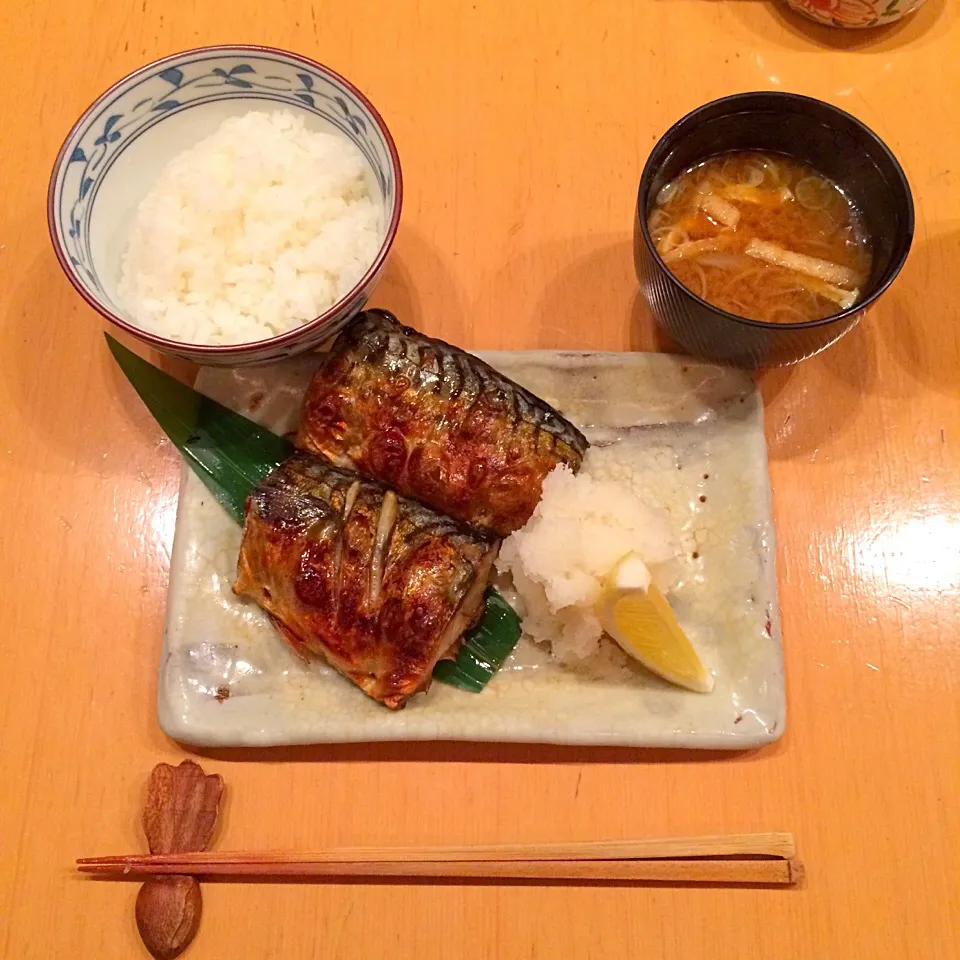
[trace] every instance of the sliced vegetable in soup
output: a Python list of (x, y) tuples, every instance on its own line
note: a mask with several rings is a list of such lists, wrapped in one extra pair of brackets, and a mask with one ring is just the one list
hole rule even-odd
[(686, 171), (661, 189), (647, 221), (651, 236), (663, 261), (682, 284), (709, 303), (740, 316), (760, 321), (786, 323), (810, 321), (830, 316), (857, 304), (869, 276), (872, 251), (858, 211), (837, 185), (807, 165), (784, 156), (751, 152), (735, 152), (710, 158)]

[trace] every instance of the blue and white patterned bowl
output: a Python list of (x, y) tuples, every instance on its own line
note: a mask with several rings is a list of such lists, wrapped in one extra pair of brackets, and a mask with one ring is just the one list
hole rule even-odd
[[(111, 87), (79, 119), (66, 138), (54, 165), (48, 192), (48, 224), (55, 252), (66, 274), (82, 297), (111, 322), (157, 350), (204, 364), (238, 365), (266, 362), (311, 349), (337, 332), (366, 302), (383, 271), (398, 226), (402, 199), (402, 179), (398, 154), (393, 139), (378, 112), (361, 92), (334, 71), (302, 56), (267, 47), (238, 45), (208, 47), (179, 53), (143, 67)], [(138, 328), (116, 300), (121, 260), (136, 209), (169, 160), (210, 133), (227, 117), (244, 114), (252, 109), (292, 109), (303, 115), (309, 128), (340, 131), (358, 147), (368, 163), (371, 190), (382, 199), (386, 231), (378, 255), (360, 282), (337, 304), (317, 318), (283, 334), (253, 343), (224, 346), (188, 344), (162, 338)]]

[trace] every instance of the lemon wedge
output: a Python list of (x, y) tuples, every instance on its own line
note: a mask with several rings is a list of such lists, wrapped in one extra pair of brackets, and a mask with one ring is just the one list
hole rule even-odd
[(713, 689), (714, 678), (704, 667), (660, 590), (652, 583), (649, 570), (637, 554), (632, 553), (625, 556), (610, 573), (603, 593), (597, 605), (597, 614), (603, 628), (624, 650), (647, 668), (670, 682), (695, 692), (708, 693)]

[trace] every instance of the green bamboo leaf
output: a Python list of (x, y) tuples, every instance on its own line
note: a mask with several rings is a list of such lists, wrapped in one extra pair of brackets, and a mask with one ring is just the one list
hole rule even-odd
[(433, 677), (439, 681), (472, 692), (480, 692), (499, 669), (520, 638), (521, 632), (520, 620), (516, 613), (496, 589), (491, 587), (486, 590), (484, 611), (479, 623), (465, 635), (456, 659), (439, 661), (434, 668)]
[(111, 352), (132, 385), (164, 431), (217, 500), (239, 524), (243, 524), (245, 499), (256, 484), (295, 450), (290, 442), (226, 407), (204, 396), (138, 356), (110, 336), (105, 334)]
[[(164, 431), (217, 500), (239, 524), (243, 524), (246, 498), (259, 481), (295, 451), (290, 442), (226, 407), (204, 396), (138, 356), (105, 333), (110, 350), (123, 372)], [(464, 638), (456, 660), (438, 662), (433, 673), (434, 679), (473, 693), (481, 691), (500, 667), (520, 638), (520, 619), (494, 588), (487, 588), (482, 619)]]

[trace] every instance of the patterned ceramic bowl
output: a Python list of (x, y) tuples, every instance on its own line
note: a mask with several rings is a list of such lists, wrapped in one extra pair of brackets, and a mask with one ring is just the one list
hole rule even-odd
[[(281, 50), (256, 46), (216, 46), (187, 51), (149, 64), (114, 85), (94, 102), (71, 129), (55, 162), (48, 190), (48, 223), (54, 249), (65, 273), (83, 298), (111, 322), (157, 350), (204, 364), (236, 365), (262, 363), (308, 350), (330, 337), (364, 305), (382, 273), (398, 227), (402, 197), (402, 180), (398, 152), (384, 121), (366, 97), (344, 78), (314, 61)], [(290, 331), (258, 342), (224, 346), (189, 344), (166, 339), (139, 329), (116, 300), (121, 261), (129, 228), (138, 205), (169, 160), (213, 131), (225, 118), (264, 108), (297, 110), (312, 129), (340, 131), (358, 147), (368, 163), (371, 191), (383, 200), (385, 233), (378, 255), (357, 286), (324, 314)]]
[(925, 0), (784, 0), (789, 7), (820, 23), (832, 26), (851, 28), (861, 28), (885, 25), (896, 21), (920, 7)]

